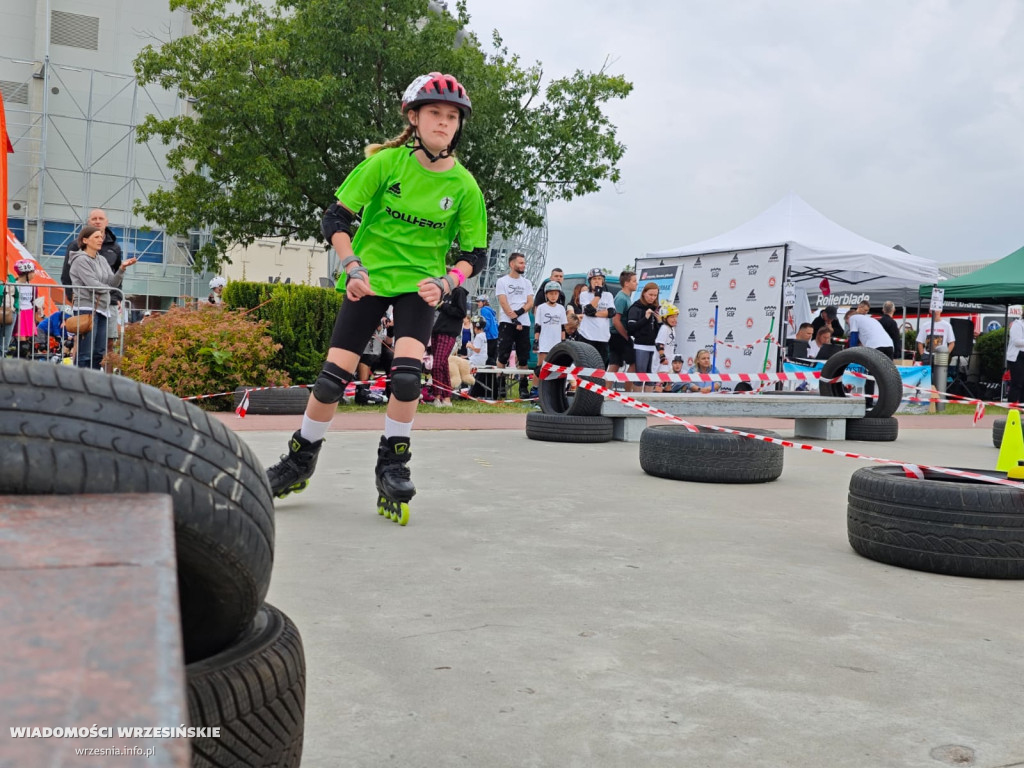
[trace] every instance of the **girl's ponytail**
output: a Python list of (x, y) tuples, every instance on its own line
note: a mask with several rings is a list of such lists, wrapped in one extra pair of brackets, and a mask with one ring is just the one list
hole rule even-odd
[(407, 124), (405, 130), (399, 135), (383, 143), (370, 144), (365, 147), (364, 153), (367, 158), (384, 149), (396, 148), (404, 145), (412, 138), (414, 130), (412, 124)]

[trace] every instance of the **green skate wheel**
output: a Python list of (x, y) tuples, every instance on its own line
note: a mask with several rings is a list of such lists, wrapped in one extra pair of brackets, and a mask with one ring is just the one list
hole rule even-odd
[(409, 509), (408, 504), (403, 502), (398, 505), (397, 513), (393, 514), (392, 520), (402, 526), (407, 525), (409, 518)]

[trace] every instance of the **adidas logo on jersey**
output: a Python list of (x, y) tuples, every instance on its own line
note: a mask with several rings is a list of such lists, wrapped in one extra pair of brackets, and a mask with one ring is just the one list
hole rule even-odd
[(387, 193), (397, 197), (401, 197), (401, 191), (400, 182), (396, 182), (387, 189)]

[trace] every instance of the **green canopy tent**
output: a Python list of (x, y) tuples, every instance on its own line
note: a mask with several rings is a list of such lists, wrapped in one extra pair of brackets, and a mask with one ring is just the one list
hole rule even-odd
[[(983, 268), (964, 276), (942, 282), (938, 286), (944, 290), (944, 300), (970, 301), (989, 304), (1003, 304), (1006, 308), (1006, 320), (1003, 327), (1008, 327), (1010, 304), (1024, 304), (1024, 246), (1001, 259)], [(926, 301), (931, 295), (933, 285), (922, 285), (919, 289), (919, 297)], [(1004, 359), (1004, 373), (1006, 364)]]
[[(981, 303), (1006, 305), (1024, 303), (1024, 246), (1005, 257), (981, 269), (961, 277), (944, 281), (938, 285), (944, 290), (944, 298)], [(922, 285), (919, 290), (919, 296), (924, 299), (930, 298), (933, 285)]]

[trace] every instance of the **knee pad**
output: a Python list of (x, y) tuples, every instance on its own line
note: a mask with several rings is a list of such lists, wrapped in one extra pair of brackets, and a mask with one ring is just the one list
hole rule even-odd
[(392, 395), (399, 401), (406, 402), (416, 401), (421, 395), (421, 383), (422, 361), (405, 357), (395, 357), (390, 373)]
[(312, 390), (312, 394), (319, 402), (327, 404), (338, 403), (343, 397), (347, 384), (355, 379), (354, 374), (344, 370), (330, 361), (325, 362)]

